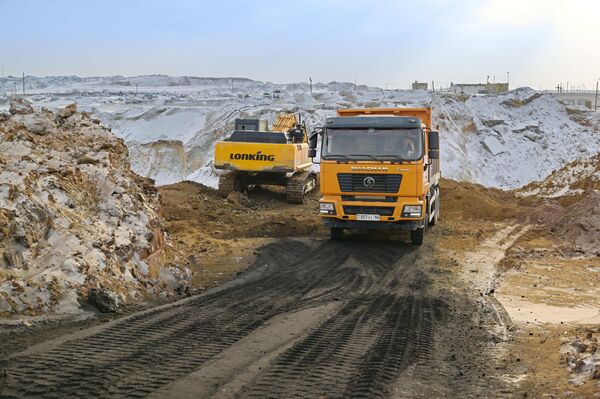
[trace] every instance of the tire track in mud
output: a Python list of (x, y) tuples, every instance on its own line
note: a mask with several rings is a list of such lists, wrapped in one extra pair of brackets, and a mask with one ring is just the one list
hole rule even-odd
[[(446, 306), (443, 302), (421, 295), (426, 277), (421, 273), (414, 273), (416, 280), (412, 280), (408, 292), (403, 288), (395, 292), (384, 285), (356, 296), (318, 329), (286, 352), (248, 388), (239, 396), (256, 398), (307, 397), (345, 398), (354, 397), (389, 397), (391, 393), (390, 387), (402, 370), (411, 365), (419, 365), (426, 363), (433, 348), (433, 324), (442, 318), (442, 311)], [(395, 269), (395, 276), (407, 277), (401, 270)], [(399, 288), (398, 280), (394, 279), (394, 286)]]
[[(314, 249), (300, 241), (285, 240), (263, 247), (252, 269), (233, 282), (213, 291), (167, 307), (135, 315), (91, 335), (73, 339), (50, 349), (15, 355), (0, 364), (6, 375), (0, 378), (0, 397), (144, 397), (202, 368), (203, 364), (277, 315), (295, 312), (336, 301), (343, 303), (337, 312), (286, 350), (268, 367), (238, 393), (238, 397), (388, 397), (391, 393), (391, 386), (407, 367), (427, 369), (431, 367), (431, 354), (434, 349), (436, 324), (442, 321), (446, 303), (427, 294), (427, 276), (414, 265), (420, 256), (415, 248), (397, 243), (372, 241), (325, 242)], [(416, 372), (422, 379), (427, 380), (427, 372)]]

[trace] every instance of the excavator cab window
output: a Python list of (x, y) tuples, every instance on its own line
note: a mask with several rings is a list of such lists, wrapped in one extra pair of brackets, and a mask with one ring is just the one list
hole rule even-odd
[(304, 142), (305, 134), (303, 129), (299, 128), (293, 128), (289, 130), (288, 130), (287, 134), (288, 140), (292, 143), (300, 143)]

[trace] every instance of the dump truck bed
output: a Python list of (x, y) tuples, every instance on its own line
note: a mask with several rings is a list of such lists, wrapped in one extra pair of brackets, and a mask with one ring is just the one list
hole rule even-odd
[(359, 116), (380, 115), (399, 116), (420, 118), (421, 122), (428, 128), (432, 128), (432, 119), (431, 108), (366, 108), (362, 109), (338, 109), (337, 114), (342, 117), (349, 116)]

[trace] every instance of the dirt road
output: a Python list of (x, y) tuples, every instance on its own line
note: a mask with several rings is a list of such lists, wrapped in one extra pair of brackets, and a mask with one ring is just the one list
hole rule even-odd
[(494, 339), (485, 326), (484, 314), (464, 287), (432, 256), (435, 239), (418, 249), (396, 239), (388, 240), (375, 236), (358, 236), (339, 242), (316, 239), (283, 239), (260, 249), (252, 267), (231, 282), (197, 296), (44, 342), (12, 355), (0, 365), (0, 397), (223, 397), (261, 398), (266, 397), (469, 397), (474, 396), (497, 397), (510, 392), (497, 376), (497, 372), (486, 351)]

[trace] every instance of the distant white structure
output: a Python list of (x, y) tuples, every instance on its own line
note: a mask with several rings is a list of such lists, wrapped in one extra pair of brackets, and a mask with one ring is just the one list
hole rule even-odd
[(561, 100), (565, 103), (571, 105), (585, 107), (591, 109), (593, 109), (593, 104), (592, 100), (588, 100), (583, 98), (578, 98), (580, 99), (567, 99)]
[[(593, 109), (596, 102), (595, 92), (589, 92), (571, 93), (565, 92), (563, 93), (552, 93), (553, 96), (564, 103), (571, 105), (582, 106)], [(600, 97), (599, 99), (599, 105), (600, 103)]]
[(416, 81), (411, 84), (412, 90), (428, 90), (428, 83), (426, 82), (422, 82), (421, 82)]
[(480, 83), (476, 84), (465, 84), (461, 83), (457, 84), (451, 83), (449, 90), (454, 93), (459, 94), (466, 94), (470, 95), (475, 94), (496, 94), (506, 92), (510, 89), (508, 83), (488, 83), (484, 84)]

